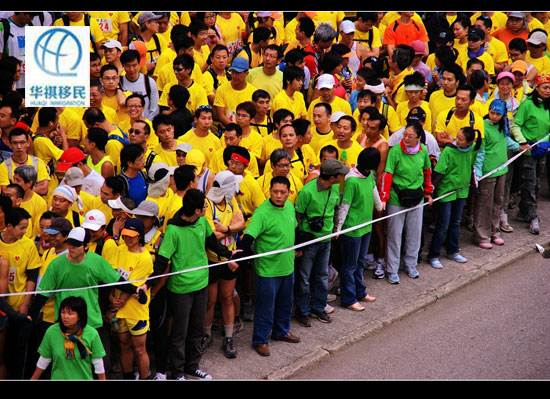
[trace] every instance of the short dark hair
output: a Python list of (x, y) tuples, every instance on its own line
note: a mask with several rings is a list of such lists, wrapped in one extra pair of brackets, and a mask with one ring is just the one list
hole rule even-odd
[(344, 115), (338, 120), (338, 124), (341, 120), (346, 120), (350, 122), (352, 131), (356, 131), (357, 125), (357, 123), (353, 117), (349, 115)]
[(137, 50), (131, 49), (127, 49), (121, 53), (120, 60), (121, 64), (124, 65), (127, 63), (137, 60), (139, 64), (141, 58), (140, 54)]
[(25, 192), (23, 188), (18, 184), (14, 183), (11, 183), (7, 185), (6, 188), (12, 188), (16, 190), (16, 197), (20, 199), (23, 199), (25, 194)]
[(118, 69), (115, 65), (110, 64), (106, 64), (102, 66), (100, 70), (100, 77), (103, 78), (104, 73), (109, 70), (114, 70), (117, 74), (117, 75), (119, 74)]
[(254, 118), (256, 114), (256, 108), (253, 102), (249, 101), (245, 101), (237, 105), (236, 110), (237, 111), (241, 110), (244, 111), (250, 115), (250, 118)]
[(339, 155), (339, 153), (338, 148), (333, 145), (329, 144), (322, 147), (319, 153), (319, 157), (321, 158), (325, 152), (327, 153), (336, 154), (337, 159)]
[(185, 87), (178, 84), (170, 86), (169, 92), (169, 96), (170, 100), (174, 103), (175, 107), (179, 109), (183, 109), (186, 107), (190, 97), (189, 91)]
[(308, 128), (311, 124), (312, 123), (308, 120), (303, 118), (297, 118), (292, 121), (292, 125), (295, 129), (296, 135), (304, 137), (306, 133)]
[(284, 69), (283, 74), (283, 89), (286, 89), (288, 87), (288, 83), (293, 81), (296, 80), (304, 80), (305, 76), (304, 70), (296, 66), (288, 66)]
[(181, 165), (175, 169), (173, 174), (175, 183), (177, 190), (183, 191), (188, 188), (189, 184), (195, 179), (196, 175), (196, 168), (191, 165)]
[(172, 66), (181, 65), (182, 65), (184, 69), (191, 70), (193, 70), (195, 62), (192, 56), (188, 54), (184, 53), (179, 55), (173, 60)]
[(279, 124), (282, 120), (289, 116), (293, 119), (295, 118), (295, 115), (289, 110), (285, 108), (281, 108), (279, 109), (273, 113), (272, 117), (273, 121), (275, 124)]
[(154, 130), (156, 131), (159, 125), (163, 124), (168, 125), (175, 126), (175, 121), (173, 117), (167, 114), (161, 113), (159, 113), (154, 117), (152, 122)]
[(54, 122), (57, 118), (57, 111), (55, 107), (43, 107), (38, 110), (38, 124), (40, 127), (44, 127), (48, 125), (50, 122)]
[(467, 84), (462, 84), (464, 85), (460, 85), (457, 89), (457, 93), (459, 91), (468, 91), (471, 100), (474, 100), (476, 96), (476, 91), (472, 86)]
[(185, 216), (189, 217), (194, 215), (196, 210), (198, 209), (202, 210), (204, 206), (205, 194), (201, 191), (197, 189), (189, 189), (185, 194), (182, 201), (182, 206), (181, 211)]
[(106, 121), (106, 118), (103, 112), (98, 108), (94, 107), (90, 107), (85, 111), (82, 118), (86, 124), (90, 125), (94, 125), (96, 123), (102, 123)]
[(252, 100), (253, 102), (257, 102), (260, 98), (264, 98), (271, 99), (270, 93), (263, 89), (258, 89), (254, 91), (252, 95)]
[(104, 184), (112, 190), (113, 194), (121, 194), (124, 189), (124, 184), (122, 180), (119, 177), (115, 176), (110, 176), (106, 178)]
[(23, 208), (17, 207), (11, 208), (11, 212), (5, 214), (5, 224), (6, 226), (10, 225), (13, 227), (17, 226), (22, 220), (31, 218), (31, 215)]
[(290, 190), (291, 185), (289, 179), (285, 176), (275, 176), (271, 179), (270, 184), (270, 188), (274, 188), (272, 187), (276, 184), (283, 184)]
[(306, 16), (305, 16), (298, 19), (299, 27), (300, 25), (300, 30), (304, 33), (306, 37), (311, 38), (315, 31), (315, 24), (312, 19)]
[(99, 150), (104, 152), (105, 150), (106, 145), (108, 141), (108, 134), (104, 129), (95, 127), (92, 127), (88, 129), (87, 136), (88, 141), (93, 142)]
[[(88, 318), (87, 309), (87, 305), (85, 301), (82, 297), (74, 296), (69, 296), (62, 300), (59, 306), (58, 311), (58, 317), (57, 321), (60, 325), (60, 329), (64, 332), (66, 332), (66, 328), (61, 321), (61, 311), (67, 308), (77, 313), (79, 321), (79, 327), (84, 328), (87, 324)], [(86, 352), (82, 353), (81, 351), (81, 355), (83, 358), (86, 356)]]
[(225, 127), (225, 131), (235, 131), (237, 136), (240, 137), (242, 137), (242, 129), (238, 124), (234, 123), (230, 123)]
[(140, 93), (133, 93), (128, 96), (127, 96), (125, 100), (125, 104), (127, 105), (129, 100), (135, 98), (136, 98), (140, 99), (142, 107), (143, 105), (144, 107), (146, 103), (145, 98), (145, 96)]
[(141, 156), (144, 152), (143, 146), (136, 144), (129, 144), (124, 146), (120, 152), (120, 162), (122, 171), (125, 171), (128, 167), (129, 162), (135, 162), (137, 158)]
[(28, 141), (29, 137), (29, 133), (25, 130), (22, 128), (17, 127), (17, 128), (12, 129), (9, 133), (9, 140), (11, 143), (12, 137), (24, 135), (25, 135)]

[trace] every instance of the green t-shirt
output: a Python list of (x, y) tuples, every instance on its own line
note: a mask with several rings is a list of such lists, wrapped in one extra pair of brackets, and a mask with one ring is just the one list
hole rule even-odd
[[(171, 273), (180, 272), (189, 269), (208, 265), (208, 261), (205, 249), (205, 240), (212, 234), (212, 230), (208, 222), (205, 217), (200, 217), (194, 224), (183, 226), (168, 224), (166, 230), (163, 240), (160, 246), (158, 254), (170, 259), (172, 264), (171, 269)], [(183, 294), (200, 290), (208, 285), (208, 267), (196, 270), (175, 274), (169, 277), (167, 283), (167, 288), (173, 293)]]
[(443, 173), (444, 176), (437, 186), (437, 196), (443, 195), (454, 190), (461, 189), (440, 200), (442, 202), (449, 202), (454, 200), (468, 197), (473, 165), (477, 153), (474, 149), (474, 145), (470, 145), (466, 151), (460, 149), (452, 145), (447, 145), (443, 150), (433, 172)]
[(59, 323), (55, 323), (47, 329), (38, 349), (38, 353), (43, 357), (52, 359), (51, 368), (51, 380), (93, 380), (93, 370), (92, 359), (105, 357), (106, 353), (102, 344), (99, 334), (96, 329), (88, 325), (84, 328), (83, 333), (81, 338), (87, 348), (93, 352), (82, 359), (77, 346), (75, 344), (75, 357), (71, 359), (66, 358), (64, 346), (65, 339), (63, 336)]
[[(345, 180), (342, 201), (343, 204), (349, 204), (350, 207), (345, 220), (342, 226), (342, 230), (359, 225), (372, 220), (374, 203), (373, 198), (373, 191), (376, 185), (371, 172), (367, 177), (350, 177)], [(360, 237), (372, 231), (372, 225), (370, 224), (344, 234), (351, 237)]]
[[(428, 151), (422, 143), (421, 148), (416, 154), (409, 154), (404, 151), (400, 144), (391, 147), (388, 153), (385, 171), (393, 175), (392, 186), (394, 185), (400, 190), (405, 189), (417, 189), (423, 187), (424, 176), (423, 171), (431, 167)], [(400, 206), (397, 194), (392, 187), (390, 194), (389, 204)]]
[[(514, 118), (514, 124), (519, 126), (521, 128), (521, 132), (524, 138), (528, 141), (536, 142), (544, 137), (550, 130), (550, 122), (549, 111), (542, 106), (536, 106), (531, 97), (529, 97), (521, 103)], [(530, 155), (530, 152), (525, 153)]]
[[(295, 241), (295, 230), (297, 223), (294, 206), (291, 202), (287, 200), (284, 207), (278, 207), (272, 204), (268, 198), (255, 210), (248, 226), (245, 232), (254, 238), (254, 247), (255, 253), (259, 254), (269, 252), (275, 250), (288, 248), (293, 246)], [(294, 265), (295, 251), (291, 250), (277, 254), (256, 258), (254, 260), (256, 274), (262, 277), (278, 277), (290, 275), (294, 270)]]
[[(302, 231), (310, 233), (316, 238), (328, 235), (333, 232), (334, 222), (334, 213), (335, 207), (339, 205), (340, 199), (338, 184), (333, 184), (330, 189), (318, 191), (317, 184), (317, 178), (307, 183), (299, 192), (295, 206), (296, 212), (305, 214), (300, 227)], [(320, 232), (313, 232), (310, 227), (307, 218), (322, 217), (324, 213), (323, 221), (324, 219), (323, 227)]]
[[(503, 132), (499, 131), (499, 126), (492, 123), (487, 119), (484, 120), (485, 126), (485, 135), (481, 145), (480, 149), (485, 151), (482, 169), (483, 175), (506, 163), (508, 159), (507, 150), (507, 139)], [(487, 177), (497, 177), (507, 173), (508, 168), (507, 166), (502, 169)]]
[[(52, 260), (40, 282), (37, 291), (42, 291), (95, 286), (101, 283), (113, 283), (119, 280), (120, 276), (114, 268), (103, 258), (99, 255), (88, 251), (83, 262), (77, 264), (69, 261), (65, 255), (59, 256)], [(103, 321), (100, 308), (98, 302), (98, 288), (85, 288), (80, 290), (63, 291), (54, 293), (55, 315), (57, 319), (58, 312), (58, 306), (66, 297), (73, 296), (78, 296), (83, 298), (87, 304), (88, 320), (88, 325), (97, 328), (103, 326)], [(50, 293), (45, 293), (44, 296), (50, 296)]]

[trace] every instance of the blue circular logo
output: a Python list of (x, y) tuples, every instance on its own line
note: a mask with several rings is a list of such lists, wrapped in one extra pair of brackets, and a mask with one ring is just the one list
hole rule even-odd
[(46, 73), (55, 76), (76, 76), (76, 70), (82, 59), (82, 50), (80, 42), (75, 34), (66, 29), (60, 28), (49, 29), (41, 35), (39, 37), (34, 48), (34, 59), (38, 66)]

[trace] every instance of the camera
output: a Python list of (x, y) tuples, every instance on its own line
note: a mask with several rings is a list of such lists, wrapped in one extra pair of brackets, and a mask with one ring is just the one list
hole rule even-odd
[(308, 219), (309, 226), (312, 231), (315, 232), (321, 232), (323, 228), (324, 224), (324, 218), (320, 216), (319, 216)]

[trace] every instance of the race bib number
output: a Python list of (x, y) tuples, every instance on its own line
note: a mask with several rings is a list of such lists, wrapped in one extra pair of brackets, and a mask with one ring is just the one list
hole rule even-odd
[(8, 270), (8, 284), (12, 284), (11, 285), (15, 284), (16, 276), (17, 272), (17, 268), (15, 267), (10, 267)]
[(111, 18), (98, 18), (97, 20), (102, 31), (106, 33), (111, 33), (112, 31), (112, 22)]

